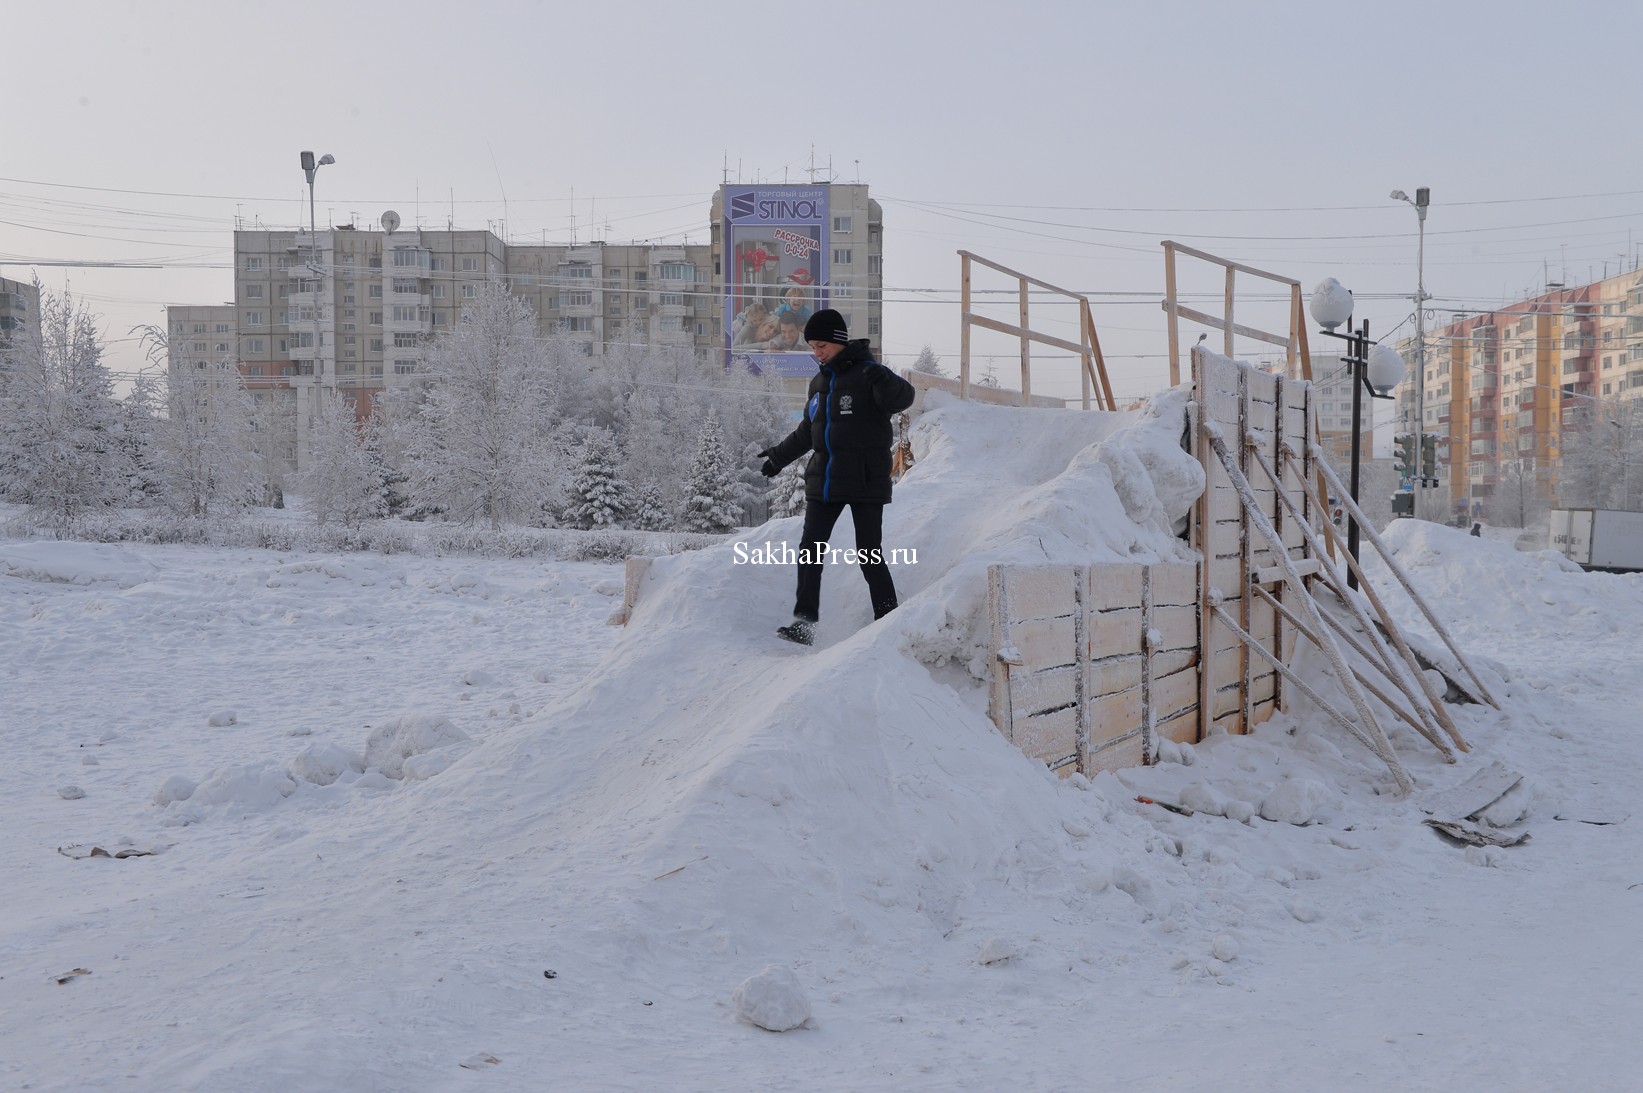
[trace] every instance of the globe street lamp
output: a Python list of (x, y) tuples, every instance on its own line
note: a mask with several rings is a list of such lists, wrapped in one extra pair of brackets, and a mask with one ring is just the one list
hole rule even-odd
[[(334, 156), (328, 153), (316, 159), (312, 151), (302, 151), (300, 155), (302, 168), (305, 174), (310, 194), (310, 241), (307, 266), (317, 277), (324, 275), (319, 263), (319, 251), (315, 224), (314, 179), (319, 167), (336, 163)], [(322, 337), (319, 296), (317, 291), (312, 308), (314, 329), (312, 367), (316, 382), (321, 378), (323, 371), (320, 341)]]
[[(1354, 505), (1359, 499), (1362, 425), (1362, 395), (1366, 388), (1372, 399), (1391, 399), (1393, 389), (1402, 379), (1405, 369), (1401, 356), (1389, 345), (1370, 343), (1367, 319), (1355, 329), (1352, 324), (1353, 300), (1351, 293), (1334, 278), (1327, 278), (1314, 289), (1308, 307), (1323, 335), (1347, 341), (1347, 355), (1341, 358), (1348, 367), (1353, 392), (1351, 454), (1349, 488)], [(1348, 523), (1348, 550), (1355, 562), (1359, 557), (1359, 525), (1353, 515)], [(1349, 566), (1347, 578), (1349, 588), (1357, 589), (1356, 573)], [(1344, 324), (1347, 332), (1338, 334), (1335, 329)]]

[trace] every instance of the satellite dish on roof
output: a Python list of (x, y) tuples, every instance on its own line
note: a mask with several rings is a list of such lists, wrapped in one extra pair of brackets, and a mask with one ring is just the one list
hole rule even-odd
[(396, 231), (402, 221), (398, 213), (392, 210), (388, 210), (382, 214), (380, 221), (383, 228), (386, 233), (391, 234)]

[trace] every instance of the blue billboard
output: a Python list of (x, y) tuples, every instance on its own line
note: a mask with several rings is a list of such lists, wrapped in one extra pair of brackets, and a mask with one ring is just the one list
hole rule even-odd
[(723, 203), (724, 275), (725, 288), (724, 343), (728, 365), (739, 365), (759, 373), (808, 377), (816, 365), (802, 337), (803, 325), (814, 311), (828, 306), (828, 237), (829, 193), (827, 187), (781, 185), (777, 186), (725, 186)]

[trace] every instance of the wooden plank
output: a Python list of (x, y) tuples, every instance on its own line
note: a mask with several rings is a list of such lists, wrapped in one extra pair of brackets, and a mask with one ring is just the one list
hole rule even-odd
[(1077, 681), (1079, 669), (1075, 664), (1038, 672), (1012, 670), (1009, 680), (1009, 698), (1014, 718), (1035, 716), (1047, 710), (1073, 705), (1077, 699)]
[(1017, 717), (1014, 721), (1013, 741), (1020, 750), (1031, 758), (1054, 763), (1077, 753), (1075, 712), (1070, 706), (1059, 710), (1035, 716)]
[(1100, 749), (1092, 749), (1087, 760), (1091, 771), (1128, 769), (1145, 764), (1145, 747), (1142, 732), (1138, 729), (1130, 735), (1109, 743)]
[(1240, 518), (1242, 507), (1242, 499), (1228, 482), (1209, 491), (1209, 520), (1215, 525), (1232, 524)]
[(1131, 655), (1092, 662), (1089, 666), (1089, 681), (1086, 687), (1086, 694), (1093, 696), (1107, 695), (1139, 684), (1141, 680), (1142, 662), (1141, 655)]
[(1034, 619), (1045, 619), (1070, 615), (1074, 612), (1076, 582), (1078, 578), (1078, 566), (1032, 566), (1028, 567), (1009, 567), (1006, 574), (1012, 623)]
[(1288, 348), (1290, 341), (1289, 337), (1276, 335), (1254, 328), (1235, 323), (1228, 324), (1219, 317), (1180, 305), (1177, 301), (1175, 309), (1179, 316), (1216, 329), (1224, 329), (1229, 325), (1236, 334), (1247, 338), (1281, 346)]
[(1197, 673), (1189, 668), (1154, 680), (1152, 691), (1152, 707), (1155, 719), (1159, 721), (1171, 717), (1195, 704), (1197, 700)]
[(1423, 811), (1442, 821), (1460, 821), (1473, 817), (1499, 800), (1522, 780), (1522, 775), (1507, 768), (1497, 760), (1475, 772), (1462, 783), (1434, 794), (1422, 805)]
[(966, 311), (962, 318), (967, 325), (973, 325), (1023, 338), (1032, 342), (1036, 342), (1082, 354), (1084, 347), (1079, 343), (1055, 336), (1035, 332), (1022, 326), (1005, 323), (987, 316)]
[(1244, 574), (1241, 560), (1236, 554), (1229, 557), (1216, 557), (1211, 561), (1206, 583), (1210, 587), (1219, 589), (1223, 596), (1230, 599), (1240, 597), (1244, 580)]
[(1154, 608), (1151, 628), (1160, 638), (1150, 651), (1155, 655), (1167, 650), (1186, 649), (1196, 650), (1198, 643), (1198, 625), (1196, 606)]
[(1087, 606), (1093, 610), (1140, 607), (1144, 566), (1136, 563), (1104, 563), (1089, 566), (1089, 597)]
[(1008, 630), (1008, 640), (1020, 654), (1022, 664), (1029, 672), (1073, 664), (1077, 658), (1073, 618), (1069, 616), (1052, 619), (1034, 619), (1012, 623)]
[(1159, 737), (1179, 743), (1189, 744), (1198, 742), (1197, 720), (1198, 712), (1196, 704), (1180, 713), (1161, 720), (1156, 725), (1154, 730)]
[(1161, 676), (1171, 674), (1195, 667), (1199, 661), (1199, 650), (1194, 648), (1163, 652), (1151, 657), (1151, 666), (1155, 676)]
[(1141, 727), (1143, 716), (1141, 687), (1133, 687), (1123, 691), (1098, 697), (1087, 704), (1090, 723), (1088, 748), (1095, 749), (1104, 746), (1113, 740), (1136, 731)]
[(1093, 660), (1119, 655), (1138, 653), (1142, 650), (1143, 626), (1141, 609), (1137, 608), (1089, 613), (1086, 625), (1088, 657)]
[(1152, 595), (1154, 605), (1196, 605), (1199, 566), (1195, 563), (1163, 563), (1151, 567)]
[[(988, 713), (997, 728), (1007, 739), (1011, 738), (1011, 721), (1008, 685), (1010, 666), (1001, 662), (996, 655), (989, 658)], [(988, 569), (988, 605), (991, 647), (996, 652), (1004, 649), (1006, 625), (1004, 614), (1007, 604), (1004, 594), (1003, 566), (991, 565)]]
[[(961, 320), (960, 375), (959, 396), (961, 400), (968, 400), (971, 371), (970, 365), (971, 351), (971, 323)], [(961, 315), (969, 315), (971, 311), (971, 268), (972, 256), (960, 250), (961, 262)]]

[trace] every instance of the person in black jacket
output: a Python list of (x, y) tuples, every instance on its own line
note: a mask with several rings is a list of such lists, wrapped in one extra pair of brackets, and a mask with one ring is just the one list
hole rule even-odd
[(806, 509), (798, 567), (794, 622), (777, 630), (780, 638), (811, 645), (819, 612), (820, 589), (828, 537), (845, 507), (850, 507), (856, 534), (857, 558), (869, 590), (875, 620), (898, 606), (894, 584), (882, 551), (883, 507), (891, 501), (892, 416), (910, 406), (916, 396), (913, 385), (873, 359), (866, 340), (850, 340), (845, 319), (835, 309), (822, 309), (808, 318), (803, 333), (820, 366), (810, 382), (803, 421), (785, 438), (763, 452), (762, 473), (771, 478), (807, 452), (811, 453), (805, 474)]

